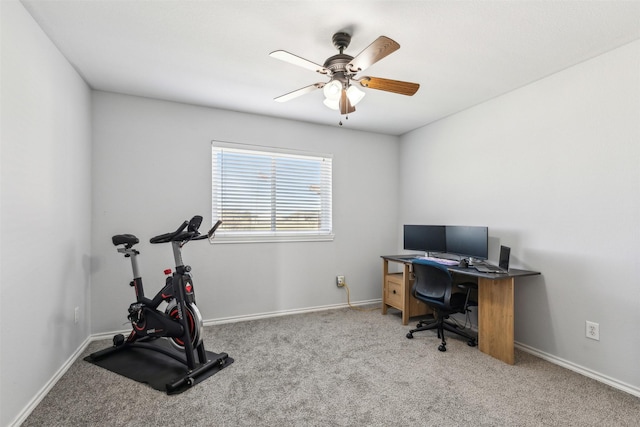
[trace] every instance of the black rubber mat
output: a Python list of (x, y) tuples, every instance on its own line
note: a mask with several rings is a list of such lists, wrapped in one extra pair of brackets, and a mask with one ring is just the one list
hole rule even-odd
[[(213, 363), (206, 371), (196, 376), (190, 375), (186, 365), (162, 353), (148, 349), (124, 346), (121, 350), (110, 352), (111, 348), (94, 353), (83, 359), (88, 362), (141, 383), (145, 383), (157, 390), (167, 392), (167, 394), (179, 394), (191, 386), (186, 382), (174, 388), (167, 385), (174, 384), (182, 378), (190, 378), (193, 385), (201, 382), (233, 363), (233, 359), (224, 353), (217, 353), (206, 351), (207, 359)], [(161, 346), (165, 349), (184, 359), (184, 353), (174, 349), (165, 339), (158, 339), (149, 344), (156, 346)], [(195, 355), (195, 361), (199, 360)], [(196, 369), (202, 365), (198, 364)], [(108, 355), (103, 355), (106, 351)]]

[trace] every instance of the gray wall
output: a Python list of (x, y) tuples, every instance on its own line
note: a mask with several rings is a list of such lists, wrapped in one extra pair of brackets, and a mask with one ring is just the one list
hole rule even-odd
[[(496, 261), (500, 243), (511, 247), (514, 265), (543, 272), (541, 277), (519, 280), (516, 285), (515, 330), (516, 341), (558, 361), (609, 378), (621, 388), (629, 387), (640, 393), (640, 339), (636, 328), (640, 323), (640, 275), (637, 249), (640, 242), (640, 42), (635, 42), (490, 101), (403, 136), (401, 142), (401, 187), (400, 223), (432, 223), (488, 225), (490, 232), (490, 257)], [(600, 342), (585, 338), (585, 320), (600, 324)]]
[[(1, 1), (1, 38), (2, 42), (1, 81), (1, 270), (1, 396), (0, 425), (7, 426), (30, 401), (37, 395), (89, 336), (89, 312), (90, 190), (90, 122), (90, 90), (66, 60), (44, 34), (19, 2)], [(79, 307), (79, 324), (74, 322), (74, 308)]]
[(185, 262), (193, 267), (199, 308), (205, 320), (237, 318), (263, 313), (276, 313), (346, 303), (345, 290), (335, 287), (335, 275), (345, 274), (354, 302), (381, 298), (380, 254), (395, 251), (398, 197), (398, 138), (340, 128), (315, 125), (102, 92), (93, 92), (93, 154), (92, 281), (93, 333), (121, 330), (126, 319), (126, 309), (135, 296), (128, 284), (131, 278), (129, 261), (117, 254), (110, 238), (115, 233), (134, 233), (140, 238), (140, 263), (147, 293), (160, 290), (164, 268), (171, 268), (173, 259), (169, 245), (149, 245), (152, 236), (173, 230), (184, 220), (195, 214), (203, 215), (206, 228), (211, 225), (211, 140), (218, 140), (333, 153), (333, 220), (335, 239), (330, 242), (254, 243), (209, 245), (205, 242), (191, 242), (183, 251)]

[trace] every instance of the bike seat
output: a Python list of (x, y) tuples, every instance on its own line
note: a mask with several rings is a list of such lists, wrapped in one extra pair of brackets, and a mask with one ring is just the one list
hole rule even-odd
[(116, 235), (112, 237), (112, 241), (115, 246), (122, 244), (126, 244), (130, 247), (138, 243), (139, 243), (139, 239), (134, 235), (130, 234), (122, 234), (120, 235)]

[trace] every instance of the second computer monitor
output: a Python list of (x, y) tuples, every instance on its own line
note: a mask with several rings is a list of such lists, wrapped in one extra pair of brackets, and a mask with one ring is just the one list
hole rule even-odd
[(446, 251), (453, 254), (482, 259), (488, 259), (488, 227), (476, 226), (446, 226)]

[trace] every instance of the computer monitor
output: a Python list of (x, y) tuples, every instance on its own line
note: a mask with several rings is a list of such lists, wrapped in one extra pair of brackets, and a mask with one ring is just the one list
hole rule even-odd
[(467, 257), (471, 257), (481, 259), (488, 259), (488, 227), (476, 226), (446, 226), (446, 252)]
[(431, 252), (446, 252), (446, 241), (445, 226), (431, 225), (404, 225), (404, 250), (411, 250), (422, 251), (426, 253)]

